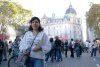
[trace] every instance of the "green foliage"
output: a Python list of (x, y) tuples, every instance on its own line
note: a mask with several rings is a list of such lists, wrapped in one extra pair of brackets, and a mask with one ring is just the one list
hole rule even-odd
[(95, 34), (99, 37), (100, 37), (100, 26), (98, 25), (100, 21), (100, 4), (93, 4), (89, 10), (86, 15), (87, 15), (87, 23), (89, 26), (89, 27), (94, 29), (95, 30)]
[(23, 24), (27, 23), (32, 16), (32, 12), (29, 10), (23, 8), (20, 4), (13, 2), (11, 1), (13, 0), (2, 0), (4, 1), (0, 1), (0, 24), (2, 24), (1, 28), (3, 31), (4, 32), (5, 32), (6, 26), (7, 25), (13, 25), (15, 28), (15, 30), (20, 31), (22, 33), (20, 30), (20, 29), (22, 25)]
[(19, 27), (17, 34), (20, 36), (23, 36), (25, 32), (28, 27), (29, 26), (22, 25), (24, 26)]

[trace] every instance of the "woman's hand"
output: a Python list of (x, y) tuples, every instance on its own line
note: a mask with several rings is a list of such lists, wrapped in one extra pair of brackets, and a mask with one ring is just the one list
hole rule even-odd
[(32, 51), (36, 52), (42, 50), (42, 47), (40, 46), (36, 46)]
[(24, 49), (23, 48), (23, 53), (26, 54), (28, 54), (28, 52)]

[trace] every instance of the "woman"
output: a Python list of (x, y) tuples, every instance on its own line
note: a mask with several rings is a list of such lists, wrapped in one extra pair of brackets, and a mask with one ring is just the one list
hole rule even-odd
[[(22, 40), (19, 45), (20, 47), (19, 46), (20, 52), (21, 50), (24, 54), (28, 54), (27, 53), (26, 49), (31, 45), (34, 38), (35, 38), (34, 42), (31, 48), (30, 56), (28, 62), (26, 63), (26, 67), (44, 67), (44, 65), (45, 53), (47, 53), (51, 48), (51, 46), (47, 36), (43, 31), (43, 29), (40, 24), (40, 19), (37, 17), (32, 17), (32, 18), (29, 23), (30, 23), (29, 29), (28, 30), (25, 34)], [(36, 39), (35, 37), (36, 35)]]

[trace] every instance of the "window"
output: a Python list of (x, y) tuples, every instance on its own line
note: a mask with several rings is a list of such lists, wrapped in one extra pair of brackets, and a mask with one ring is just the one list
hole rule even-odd
[(69, 21), (70, 21), (70, 18), (66, 19)]
[(76, 30), (76, 27), (74, 25), (74, 30)]
[(75, 40), (76, 39), (76, 35), (74, 35)]
[(74, 31), (74, 34), (76, 34), (76, 31)]
[(71, 35), (71, 31), (70, 29), (70, 33)]
[(61, 29), (61, 26), (60, 27)]
[(50, 29), (50, 27), (47, 28)]
[(50, 23), (50, 20), (48, 20), (48, 23)]
[(54, 28), (55, 30), (55, 27)]
[(55, 22), (55, 20), (52, 21)]
[(77, 19), (77, 22), (80, 23), (80, 19)]

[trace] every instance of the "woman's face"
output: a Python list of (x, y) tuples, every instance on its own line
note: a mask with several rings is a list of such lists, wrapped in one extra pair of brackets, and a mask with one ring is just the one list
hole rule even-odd
[(36, 19), (32, 21), (31, 25), (33, 29), (34, 30), (38, 30), (38, 29), (40, 25), (39, 21)]

